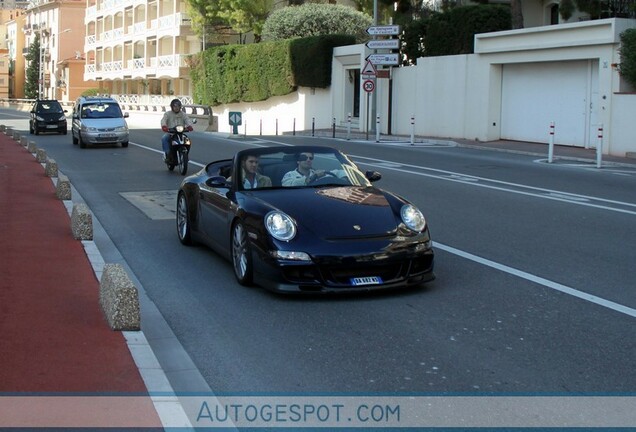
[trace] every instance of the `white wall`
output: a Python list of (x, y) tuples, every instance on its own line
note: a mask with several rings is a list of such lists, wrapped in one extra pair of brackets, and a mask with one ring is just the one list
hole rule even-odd
[(636, 113), (636, 94), (615, 94), (612, 100), (612, 106), (611, 108), (612, 116), (609, 129), (605, 126), (604, 135), (604, 147), (611, 142), (611, 154), (622, 156), (628, 152), (636, 153), (636, 122), (633, 120)]
[(239, 134), (257, 135), (261, 133), (265, 135), (275, 135), (278, 122), (278, 133), (294, 130), (294, 120), (296, 131), (312, 129), (312, 118), (315, 118), (315, 129), (322, 129), (330, 128), (332, 120), (331, 93), (329, 89), (316, 89), (301, 87), (298, 91), (285, 96), (273, 97), (263, 102), (225, 104), (213, 107), (213, 115), (218, 116), (218, 131), (232, 133), (232, 128), (229, 124), (229, 112), (242, 112), (242, 124), (238, 129)]

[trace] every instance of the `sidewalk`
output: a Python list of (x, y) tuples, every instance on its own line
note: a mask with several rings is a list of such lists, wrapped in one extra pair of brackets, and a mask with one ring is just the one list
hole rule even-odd
[[(0, 427), (29, 426), (40, 413), (33, 411), (32, 405), (16, 403), (20, 396), (55, 395), (82, 396), (145, 396), (141, 398), (130, 398), (128, 406), (130, 417), (118, 412), (102, 412), (100, 418), (109, 425), (132, 427), (161, 427), (161, 423), (123, 335), (110, 329), (99, 304), (99, 283), (80, 240), (73, 239), (69, 214), (63, 202), (57, 199), (51, 178), (46, 177), (42, 166), (21, 144), (5, 134), (0, 134), (0, 252)], [(81, 414), (74, 412), (57, 412), (58, 417), (74, 417)], [(88, 423), (87, 427), (104, 425)]]
[[(548, 160), (549, 144), (504, 140), (484, 142), (462, 139), (453, 139), (433, 138), (418, 136), (414, 136), (414, 145), (420, 147), (429, 145), (442, 146), (455, 146), (471, 148), (482, 150), (498, 151), (530, 155)], [(554, 145), (553, 162), (558, 163), (562, 161), (577, 161), (592, 164), (596, 164), (597, 157), (595, 148), (589, 148), (561, 145)], [(337, 128), (334, 135), (334, 130), (323, 129), (315, 130), (314, 136), (331, 138), (335, 135), (335, 139), (342, 140), (349, 138), (356, 141), (367, 141), (376, 145), (376, 137), (374, 133), (369, 134), (353, 131), (348, 134), (346, 129)], [(609, 165), (619, 165), (636, 168), (636, 157), (621, 157), (602, 154), (602, 166)], [(411, 137), (399, 135), (380, 135), (380, 140), (378, 144), (402, 143), (404, 145), (410, 145)], [(312, 131), (300, 131), (295, 134), (302, 136), (311, 136)]]

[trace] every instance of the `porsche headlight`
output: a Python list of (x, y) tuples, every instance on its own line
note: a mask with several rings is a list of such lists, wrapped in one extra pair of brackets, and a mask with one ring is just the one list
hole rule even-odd
[(410, 229), (414, 231), (419, 232), (423, 231), (426, 225), (425, 219), (422, 213), (414, 206), (410, 204), (407, 204), (402, 207), (400, 212), (402, 220), (406, 226)]
[(293, 239), (296, 233), (296, 227), (294, 221), (287, 215), (279, 211), (270, 211), (265, 217), (265, 226), (268, 232), (277, 240), (286, 241)]

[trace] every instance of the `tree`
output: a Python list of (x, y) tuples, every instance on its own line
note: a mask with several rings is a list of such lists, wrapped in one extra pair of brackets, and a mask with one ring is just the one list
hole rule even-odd
[(259, 42), (261, 38), (262, 27), (274, 5), (274, 0), (220, 0), (216, 1), (204, 0), (188, 0), (189, 7), (193, 13), (191, 15), (193, 19), (193, 28), (200, 35), (204, 35), (216, 32), (226, 33), (232, 30), (241, 33), (246, 33), (253, 32), (255, 41)]
[(511, 0), (510, 3), (511, 21), (511, 25), (512, 29), (519, 29), (524, 28), (523, 16), (522, 9), (522, 0)]
[(29, 99), (34, 99), (39, 97), (40, 62), (40, 41), (39, 34), (36, 34), (33, 42), (29, 47), (28, 53), (25, 57), (28, 63), (26, 71), (25, 97)]
[(620, 34), (621, 44), (619, 49), (620, 57), (619, 72), (624, 79), (634, 88), (636, 88), (636, 29), (629, 29)]
[(354, 35), (359, 43), (368, 39), (367, 28), (372, 24), (372, 20), (369, 16), (350, 7), (341, 5), (307, 3), (303, 5), (287, 7), (274, 11), (266, 21), (263, 30), (263, 38), (270, 40), (276, 40), (292, 38), (336, 34), (343, 34)]

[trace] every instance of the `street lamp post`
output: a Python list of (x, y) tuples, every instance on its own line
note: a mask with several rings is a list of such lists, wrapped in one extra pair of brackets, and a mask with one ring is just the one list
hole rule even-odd
[(43, 93), (43, 86), (44, 88), (43, 79), (43, 49), (42, 26), (41, 18), (40, 16), (39, 29), (39, 54), (38, 77), (38, 95), (37, 99), (42, 99)]

